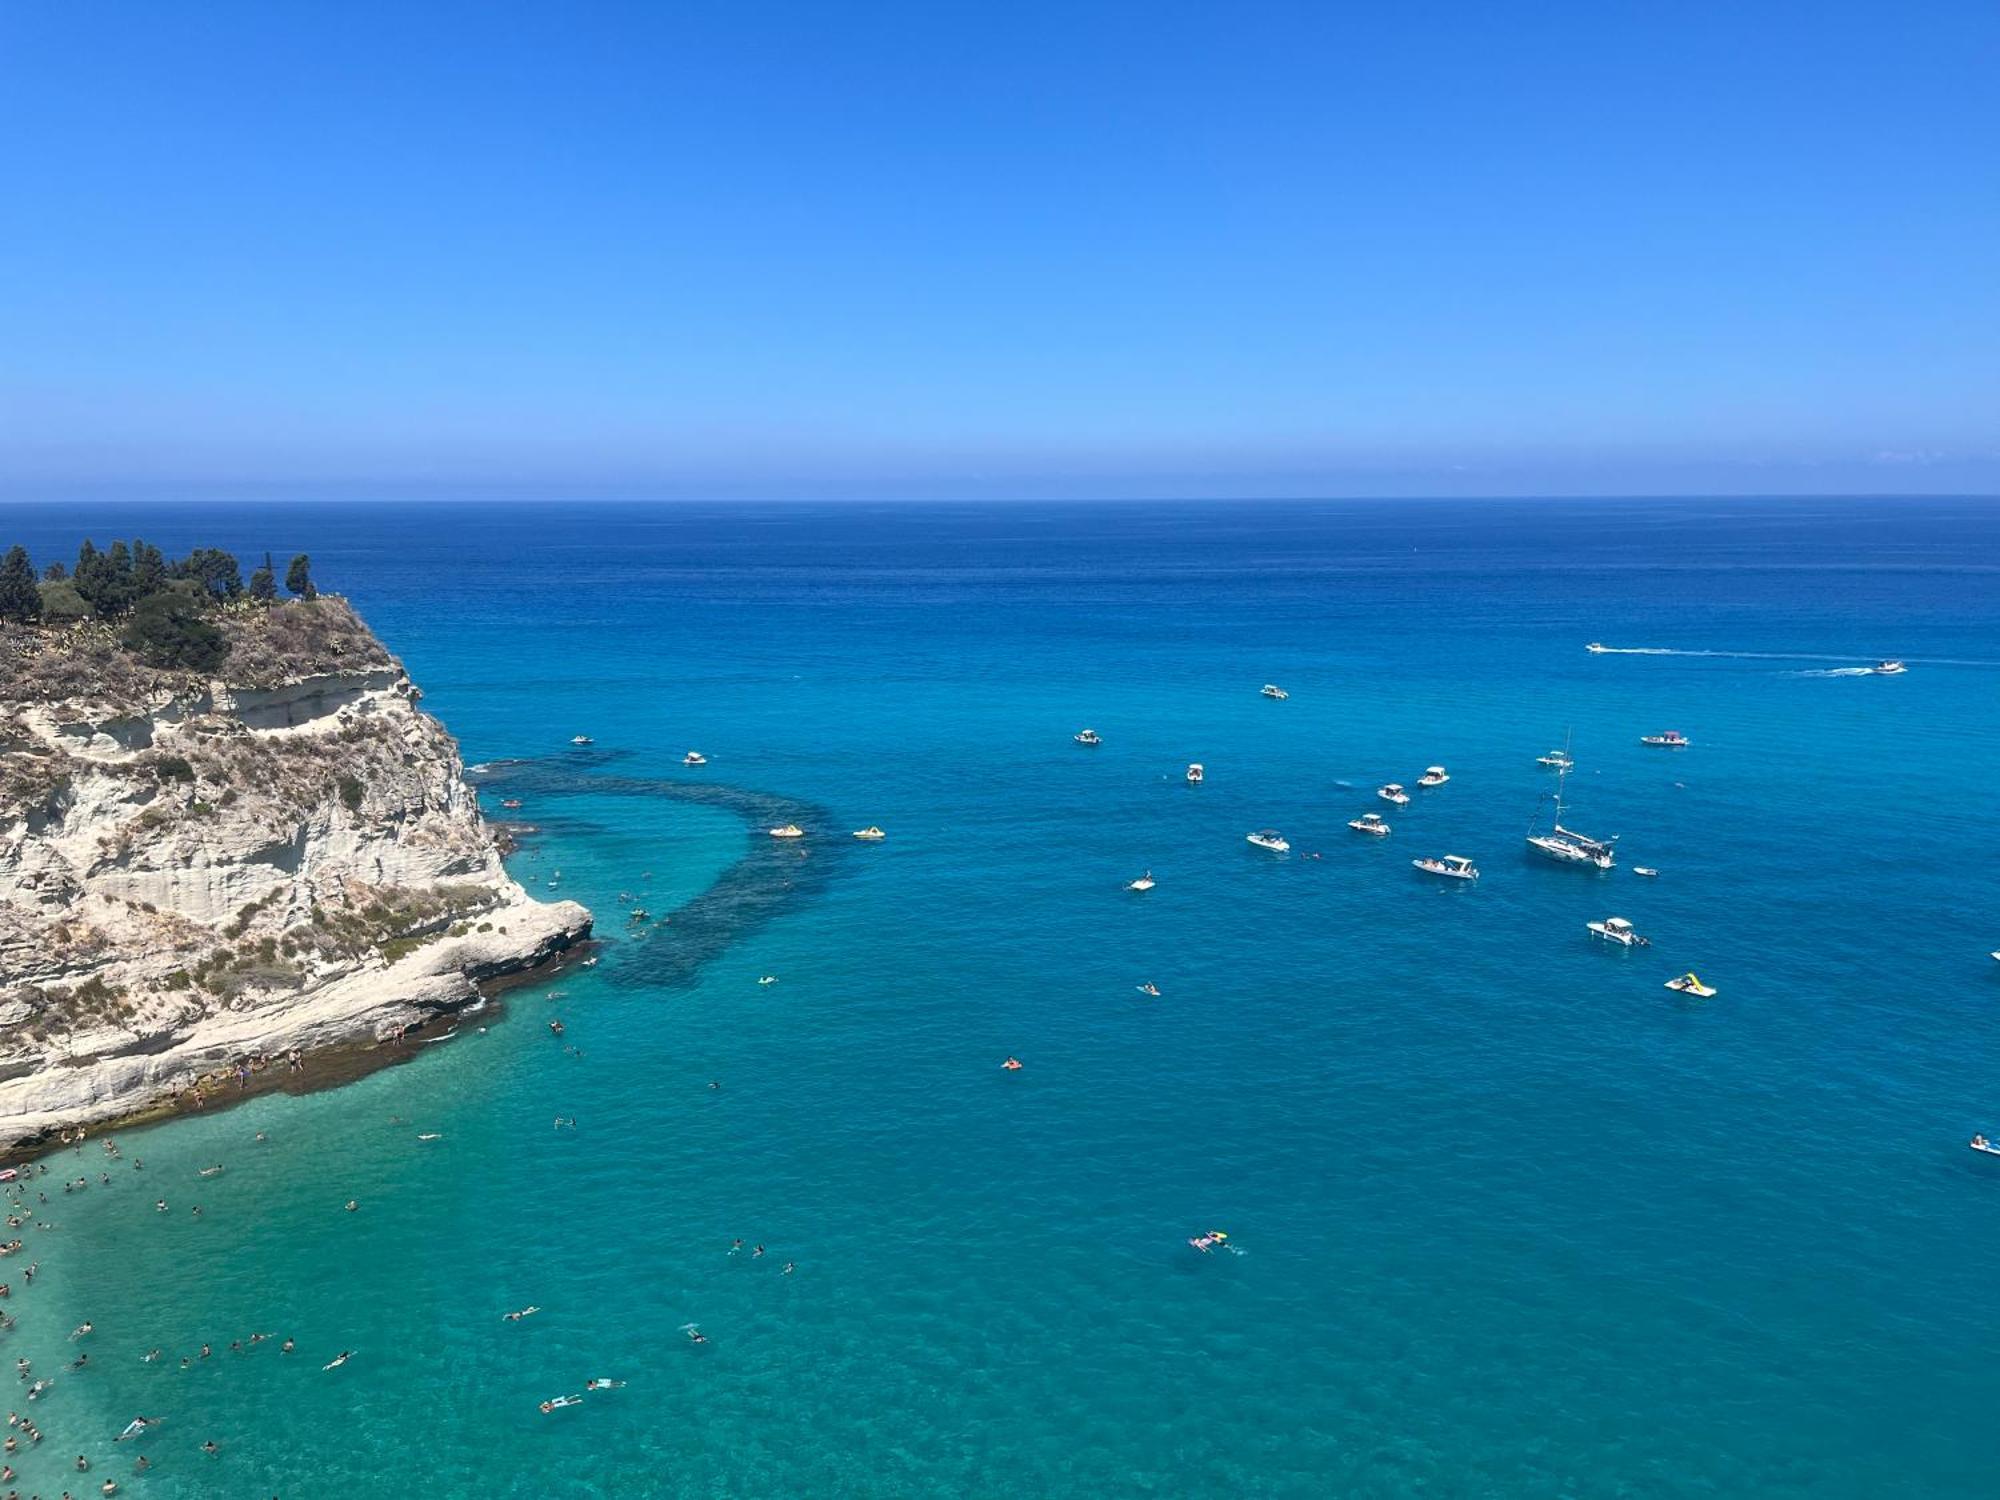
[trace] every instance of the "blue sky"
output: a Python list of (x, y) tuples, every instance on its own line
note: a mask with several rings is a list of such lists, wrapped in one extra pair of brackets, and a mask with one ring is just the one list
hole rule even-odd
[(1921, 4), (1047, 4), (27, 4), (0, 8), (0, 494), (50, 496), (133, 487), (189, 495), (241, 485), (294, 494), (509, 490), (716, 496), (2000, 492), (2000, 6), (1957, 0)]

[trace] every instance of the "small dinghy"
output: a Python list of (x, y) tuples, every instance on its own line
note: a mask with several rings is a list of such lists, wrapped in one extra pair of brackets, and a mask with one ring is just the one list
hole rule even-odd
[(1149, 891), (1154, 888), (1156, 883), (1149, 870), (1140, 877), (1128, 883), (1126, 889), (1135, 892), (1142, 892)]
[(2000, 1145), (1996, 1145), (1982, 1134), (1975, 1134), (1968, 1144), (1970, 1149), (1985, 1154), (2000, 1156)]

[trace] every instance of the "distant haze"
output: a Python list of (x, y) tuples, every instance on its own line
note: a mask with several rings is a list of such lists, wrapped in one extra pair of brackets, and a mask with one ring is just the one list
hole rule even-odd
[(1906, 11), (1851, 3), (1674, 7), (1308, 4), (588, 5), (13, 6), (0, 35), (0, 497), (509, 493), (722, 499), (1896, 493), (2000, 493), (2000, 8), (1954, 0)]

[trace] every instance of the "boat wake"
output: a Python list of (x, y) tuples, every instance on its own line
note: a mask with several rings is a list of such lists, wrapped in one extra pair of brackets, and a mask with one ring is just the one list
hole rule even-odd
[(1787, 675), (1805, 678), (1836, 678), (1877, 675), (1874, 669), (1866, 667), (1843, 667), (1828, 669), (1804, 669)]
[[(1852, 655), (1825, 653), (1743, 651), (1646, 647), (1630, 648), (1599, 646), (1592, 649), (1592, 654), (1667, 656), (1672, 657), (1789, 662), (1801, 661), (1852, 662)], [(1974, 659), (1901, 657), (1909, 664), (1987, 668), (2000, 668), (2000, 661)], [(1871, 674), (1873, 669), (1862, 667), (1846, 667), (1839, 671), (1817, 675), (1844, 675)]]

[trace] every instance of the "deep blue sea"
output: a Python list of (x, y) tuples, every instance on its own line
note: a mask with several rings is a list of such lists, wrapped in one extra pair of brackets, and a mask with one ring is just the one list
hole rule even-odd
[[(173, 1497), (611, 1496), (1992, 1497), (2000, 1163), (1965, 1149), (1974, 1129), (2000, 1130), (2000, 797), (2000, 503), (1973, 501), (1658, 502), (1090, 505), (141, 505), (0, 509), (0, 540), (68, 557), (83, 533), (310, 555), (405, 660), (435, 711), (539, 828), (512, 866), (597, 911), (603, 962), (519, 991), (452, 1041), (347, 1087), (128, 1134), (110, 1186), (50, 1199), (0, 1352), (59, 1374), (32, 1412), (50, 1438), (18, 1465), (24, 1492)], [(1570, 738), (1569, 824), (1622, 842), (1610, 873), (1532, 861), (1522, 841), (1553, 783), (1534, 758)], [(1397, 811), (1372, 795), (1436, 762), (1452, 779)], [(1479, 862), (1476, 885), (1425, 878), (1410, 859), (1450, 851)], [(1607, 950), (1583, 924), (1630, 917), (1653, 946)], [(548, 1415), (537, 1404), (595, 1376), (630, 1382)], [(758, 820), (793, 808), (811, 837), (776, 849)], [(1696, 1003), (1662, 987), (1691, 967), (1720, 992)], [(1369, 841), (1344, 825), (1373, 808), (1395, 832)], [(141, 1443), (110, 1442), (139, 1413), (165, 1418)], [(1243, 841), (1267, 825), (1292, 841), (1282, 858)], [(1842, 672), (1889, 656), (1910, 663), (1899, 678)], [(1638, 744), (1667, 727), (1691, 736), (1682, 752)], [(61, 1372), (88, 1317), (88, 1369)], [(1211, 1228), (1238, 1254), (1190, 1249)]]

